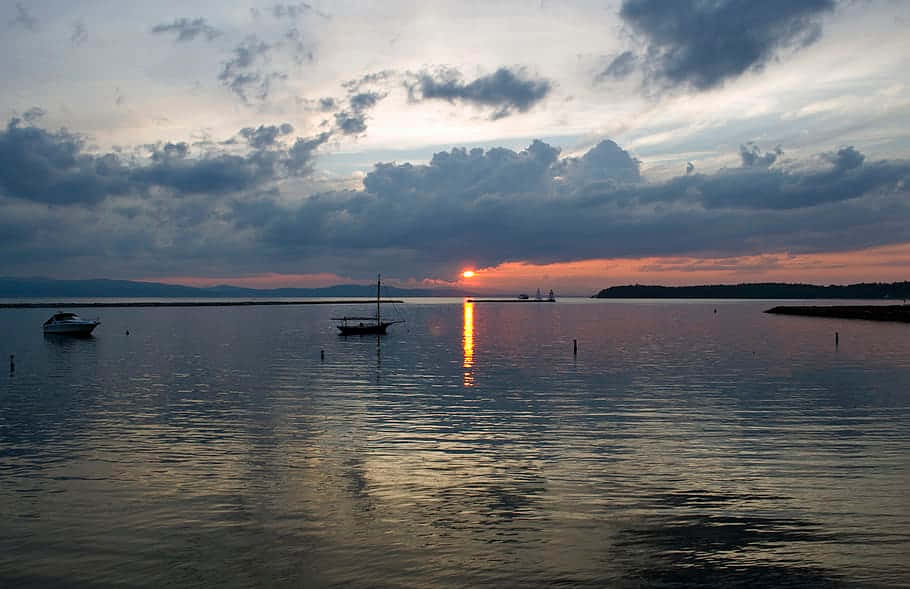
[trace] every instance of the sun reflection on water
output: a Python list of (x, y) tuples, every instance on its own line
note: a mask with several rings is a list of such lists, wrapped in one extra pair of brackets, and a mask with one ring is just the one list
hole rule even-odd
[(473, 369), (474, 361), (473, 357), (474, 353), (473, 322), (473, 302), (464, 302), (464, 309), (463, 338), (463, 365), (464, 371), (463, 383), (465, 387), (470, 387), (474, 385), (474, 380)]

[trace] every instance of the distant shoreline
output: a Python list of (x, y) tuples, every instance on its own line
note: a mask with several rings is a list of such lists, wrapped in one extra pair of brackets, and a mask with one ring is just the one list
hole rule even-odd
[[(125, 307), (211, 307), (234, 306), (265, 306), (288, 305), (332, 305), (355, 304), (371, 304), (376, 301), (364, 300), (333, 300), (303, 301), (297, 300), (295, 301), (155, 301), (143, 302), (139, 301), (129, 302), (67, 302), (45, 303), (0, 303), (0, 309), (43, 308), (102, 308)], [(381, 300), (382, 304), (395, 303), (403, 303), (403, 300)]]
[(754, 283), (683, 286), (636, 285), (616, 286), (601, 290), (591, 298), (605, 299), (616, 298), (642, 298), (657, 299), (666, 298), (723, 299), (812, 299), (894, 300), (910, 299), (910, 281), (889, 283), (862, 283), (847, 285), (831, 285), (825, 286), (794, 283)]
[(764, 313), (813, 317), (853, 319), (910, 323), (910, 305), (859, 305), (855, 306), (779, 306), (765, 311)]

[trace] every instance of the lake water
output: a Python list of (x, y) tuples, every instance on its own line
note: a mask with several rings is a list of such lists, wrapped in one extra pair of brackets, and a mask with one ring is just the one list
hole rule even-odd
[(778, 303), (715, 301), (560, 301), (554, 304), (491, 304), (415, 299), (400, 307), (407, 322), (384, 337), (338, 337), (329, 318), (356, 309), (326, 306), (96, 309), (103, 322), (90, 340), (42, 336), (41, 325), (52, 309), (0, 310), (1, 359), (15, 353), (15, 372), (0, 371), (0, 587), (216, 586), (221, 587), (522, 587), (823, 586), (867, 587), (910, 586), (910, 325), (766, 315), (762, 311)]

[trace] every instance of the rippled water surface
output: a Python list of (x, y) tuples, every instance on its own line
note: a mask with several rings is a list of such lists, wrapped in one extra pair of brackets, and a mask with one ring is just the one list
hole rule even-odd
[(306, 586), (311, 587), (622, 586), (910, 586), (910, 325), (763, 315), (773, 303), (565, 301), (514, 305), (411, 300), (401, 308), (407, 322), (384, 337), (338, 337), (329, 318), (349, 310), (327, 306), (97, 309), (103, 323), (89, 340), (42, 336), (40, 326), (52, 310), (0, 310), (3, 359), (15, 353), (15, 371), (0, 375), (0, 587)]

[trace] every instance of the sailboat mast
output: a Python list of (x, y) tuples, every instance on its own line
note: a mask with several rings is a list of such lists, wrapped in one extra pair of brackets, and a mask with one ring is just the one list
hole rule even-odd
[(381, 320), (380, 319), (380, 292), (381, 278), (381, 274), (377, 274), (377, 312), (376, 316), (377, 324), (380, 324)]

